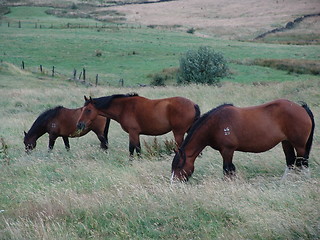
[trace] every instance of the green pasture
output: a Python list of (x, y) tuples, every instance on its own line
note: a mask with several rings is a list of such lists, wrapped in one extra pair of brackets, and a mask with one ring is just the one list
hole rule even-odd
[[(43, 66), (45, 74), (51, 75), (52, 66), (55, 67), (56, 74), (66, 78), (72, 77), (74, 69), (77, 69), (77, 78), (84, 67), (86, 71), (87, 81), (94, 82), (97, 74), (99, 75), (99, 83), (105, 85), (118, 86), (120, 78), (124, 80), (126, 86), (135, 86), (139, 84), (149, 84), (151, 80), (148, 76), (169, 67), (178, 67), (181, 55), (190, 49), (195, 49), (203, 45), (212, 47), (223, 54), (231, 62), (260, 58), (279, 59), (304, 59), (315, 60), (319, 59), (319, 45), (302, 46), (269, 44), (220, 40), (216, 38), (203, 38), (187, 33), (175, 31), (161, 30), (132, 25), (123, 25), (97, 22), (91, 19), (82, 19), (60, 18), (48, 15), (43, 12), (48, 8), (17, 7), (11, 8), (12, 12), (2, 18), (0, 29), (0, 60), (20, 66), (23, 60), (28, 71), (39, 72), (39, 65)], [(232, 73), (230, 81), (245, 83), (264, 81), (277, 81), (300, 80), (305, 76), (295, 75), (289, 75), (284, 71), (277, 71), (267, 68), (255, 66), (246, 66), (233, 63), (229, 65)], [(67, 28), (69, 22), (73, 27)], [(6, 23), (10, 21), (10, 28)], [(19, 29), (19, 20), (22, 24)]]
[[(320, 136), (317, 124), (320, 118), (320, 85), (319, 76), (291, 74), (278, 70), (246, 64), (248, 60), (257, 58), (298, 59), (319, 60), (319, 46), (285, 45), (230, 41), (223, 41), (217, 38), (201, 38), (187, 33), (134, 26), (107, 24), (102, 28), (102, 24), (89, 19), (67, 19), (48, 16), (43, 13), (46, 8), (17, 7), (1, 19), (0, 36), (0, 239), (9, 240), (26, 239), (73, 240), (84, 239), (180, 239), (318, 239), (320, 235)], [(99, 141), (93, 133), (80, 138), (70, 139), (71, 151), (66, 151), (61, 138), (57, 139), (54, 149), (48, 153), (48, 134), (37, 140), (37, 147), (29, 156), (24, 152), (23, 131), (28, 131), (34, 121), (44, 110), (59, 105), (76, 109), (84, 104), (83, 95), (96, 97), (136, 91), (139, 95), (154, 99), (175, 96), (184, 96), (196, 102), (204, 113), (223, 103), (232, 103), (237, 106), (253, 106), (279, 98), (306, 102), (315, 115), (316, 126), (313, 146), (310, 157), (310, 174), (303, 172), (291, 172), (284, 180), (285, 159), (280, 145), (269, 151), (257, 154), (235, 152), (234, 163), (237, 169), (237, 179), (229, 181), (223, 179), (221, 155), (208, 147), (195, 162), (195, 171), (189, 182), (170, 184), (171, 164), (174, 154), (160, 153), (157, 149), (163, 149), (165, 140), (173, 140), (172, 133), (157, 137), (141, 136), (142, 157), (129, 161), (128, 136), (115, 121), (111, 122), (109, 134), (109, 150), (105, 152), (99, 148)], [(137, 83), (149, 85), (148, 75), (159, 72), (164, 68), (177, 67), (181, 53), (203, 45), (209, 45), (221, 52), (230, 60), (231, 76), (223, 81), (220, 87), (199, 85), (156, 87), (139, 87)], [(80, 71), (84, 66), (87, 71), (89, 81), (94, 83), (95, 74), (99, 74), (101, 82), (96, 88), (70, 79), (74, 68)], [(64, 28), (68, 22), (73, 23), (92, 24), (92, 27)], [(50, 68), (56, 66), (57, 76), (51, 77)], [(159, 143), (149, 155), (146, 151), (147, 143), (151, 152), (154, 142)], [(34, 21), (45, 23), (43, 28), (35, 28)], [(118, 79), (124, 79), (126, 87), (118, 87)], [(20, 69), (21, 61), (25, 61), (26, 70)], [(39, 72), (40, 63), (44, 68), (44, 73)], [(102, 55), (96, 57), (96, 51), (101, 51)], [(12, 21), (8, 28), (7, 20)], [(22, 27), (18, 28), (19, 19)]]

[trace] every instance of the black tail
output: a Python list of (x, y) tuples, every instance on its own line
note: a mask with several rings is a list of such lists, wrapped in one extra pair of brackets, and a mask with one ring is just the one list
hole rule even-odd
[(195, 110), (195, 115), (194, 122), (193, 123), (187, 131), (188, 134), (191, 128), (194, 124), (200, 117), (201, 113), (199, 105), (195, 104), (194, 106)]
[(307, 141), (305, 154), (304, 157), (306, 159), (310, 158), (309, 157), (310, 152), (311, 150), (313, 139), (315, 124), (314, 117), (312, 112), (306, 103), (302, 103), (301, 107), (302, 106), (305, 109), (309, 116), (312, 122), (312, 125), (311, 132)]
[(110, 118), (106, 118), (106, 122), (104, 130), (104, 136), (107, 144), (108, 146), (108, 135), (109, 127), (111, 119)]
[(196, 103), (194, 106), (196, 112), (194, 122), (195, 122), (199, 119), (201, 114), (200, 109), (200, 108)]

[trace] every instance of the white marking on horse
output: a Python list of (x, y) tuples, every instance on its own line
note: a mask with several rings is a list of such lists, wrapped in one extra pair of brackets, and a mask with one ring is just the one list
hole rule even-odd
[(173, 184), (174, 182), (174, 171), (172, 171), (172, 174), (170, 179), (170, 183)]
[(227, 128), (224, 128), (224, 135), (226, 135), (226, 136), (231, 134), (230, 128), (229, 127), (225, 127)]
[(51, 128), (56, 128), (57, 127), (56, 123), (52, 123), (51, 126)]

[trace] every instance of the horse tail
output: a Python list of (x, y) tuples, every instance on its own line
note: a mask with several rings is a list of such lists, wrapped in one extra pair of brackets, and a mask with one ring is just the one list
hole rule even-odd
[(310, 134), (306, 144), (306, 146), (304, 158), (307, 159), (309, 158), (309, 155), (310, 153), (313, 140), (314, 131), (315, 125), (314, 116), (312, 112), (306, 103), (302, 103), (301, 107), (302, 106), (305, 109), (311, 120), (312, 121), (312, 125)]
[(111, 119), (110, 118), (106, 118), (106, 122), (104, 130), (104, 137), (105, 137), (107, 144), (108, 142), (108, 135), (109, 127)]
[(193, 123), (187, 131), (188, 134), (191, 128), (194, 124), (200, 117), (201, 113), (199, 105), (195, 104), (194, 106), (195, 110), (195, 114), (194, 121)]
[(188, 134), (191, 128), (194, 124), (200, 117), (201, 113), (199, 105), (195, 104), (194, 106), (195, 110), (195, 114), (194, 121), (193, 123), (187, 131)]
[(201, 114), (199, 105), (195, 104), (194, 106), (195, 110), (195, 115), (194, 122), (195, 122), (199, 119)]

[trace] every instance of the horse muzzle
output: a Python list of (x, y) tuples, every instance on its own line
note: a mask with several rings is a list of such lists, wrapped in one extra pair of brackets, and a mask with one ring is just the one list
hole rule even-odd
[(85, 129), (86, 125), (84, 122), (79, 122), (77, 125), (77, 130), (83, 131)]

